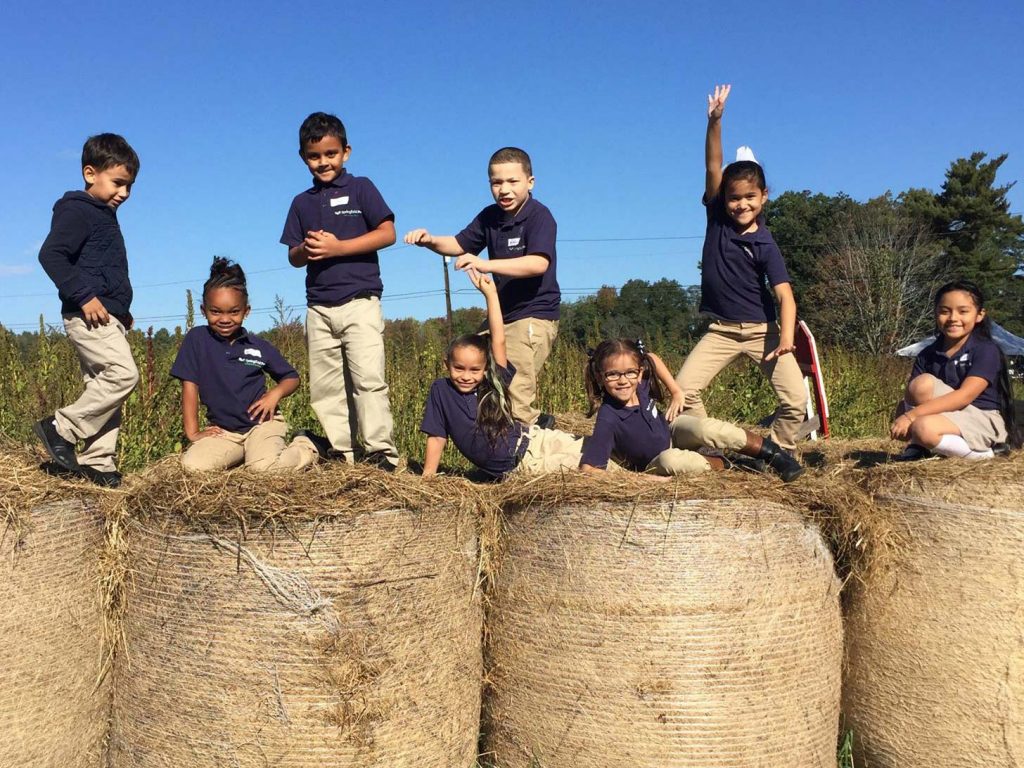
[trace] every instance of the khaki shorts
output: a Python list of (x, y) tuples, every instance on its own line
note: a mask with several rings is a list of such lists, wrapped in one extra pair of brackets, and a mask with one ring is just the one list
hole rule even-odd
[(532, 425), (524, 435), (529, 441), (526, 452), (513, 472), (534, 473), (556, 472), (566, 470), (578, 470), (581, 458), (583, 439), (559, 430), (545, 429)]
[[(973, 405), (969, 405), (959, 411), (939, 413), (958, 427), (962, 436), (972, 450), (981, 451), (990, 449), (995, 443), (1006, 442), (1008, 437), (1001, 411), (981, 409)], [(955, 390), (937, 379), (933, 391), (935, 398), (947, 394)]]

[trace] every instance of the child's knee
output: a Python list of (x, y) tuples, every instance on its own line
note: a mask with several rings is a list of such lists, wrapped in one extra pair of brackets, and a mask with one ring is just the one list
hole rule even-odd
[(911, 442), (913, 442), (928, 447), (932, 447), (938, 443), (942, 436), (942, 432), (937, 429), (937, 421), (928, 416), (924, 416), (916, 419), (911, 425), (908, 432)]
[(918, 405), (934, 398), (934, 386), (937, 379), (930, 374), (923, 373), (911, 380), (907, 389), (907, 399), (914, 405)]

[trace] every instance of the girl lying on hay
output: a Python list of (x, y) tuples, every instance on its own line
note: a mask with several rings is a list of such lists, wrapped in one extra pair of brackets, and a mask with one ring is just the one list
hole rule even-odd
[(543, 472), (563, 470), (605, 471), (613, 454), (626, 468), (665, 477), (725, 468), (724, 459), (695, 452), (700, 447), (727, 449), (761, 460), (788, 483), (804, 471), (798, 462), (769, 440), (725, 422), (681, 416), (669, 424), (653, 402), (661, 398), (662, 386), (673, 396), (666, 415), (677, 417), (683, 395), (660, 358), (645, 351), (641, 344), (623, 340), (606, 341), (598, 348), (587, 367), (587, 385), (593, 410), (599, 410), (595, 432), (584, 447), (583, 439), (561, 431), (522, 424), (512, 418), (507, 389), (516, 371), (507, 359), (500, 303), (496, 287), (491, 278), (468, 269), (469, 278), (486, 299), (489, 336), (474, 334), (458, 337), (449, 346), (444, 359), (449, 375), (432, 383), (420, 430), (427, 435), (423, 475), (435, 475), (449, 435), (462, 454), (484, 473), (497, 479), (514, 472)]
[(917, 356), (899, 413), (891, 428), (892, 439), (908, 441), (908, 447), (896, 459), (900, 461), (911, 461), (935, 455), (973, 460), (986, 459), (1007, 451), (1010, 445), (1020, 447), (1019, 435), (1016, 429), (1012, 387), (1005, 356), (993, 340), (981, 290), (969, 281), (954, 281), (942, 286), (936, 293), (934, 304), (937, 338)]

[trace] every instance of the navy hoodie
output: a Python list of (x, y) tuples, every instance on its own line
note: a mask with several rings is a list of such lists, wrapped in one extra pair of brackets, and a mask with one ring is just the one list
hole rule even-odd
[(80, 312), (83, 304), (98, 297), (108, 312), (122, 320), (129, 315), (133, 293), (129, 278), (126, 250), (115, 209), (81, 191), (68, 192), (55, 203), (50, 231), (39, 252), (39, 262), (58, 289), (63, 314)]

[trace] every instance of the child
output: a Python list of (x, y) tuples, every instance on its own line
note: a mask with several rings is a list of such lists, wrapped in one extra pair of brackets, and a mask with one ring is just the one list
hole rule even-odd
[[(495, 152), (490, 159), (488, 169), (495, 204), (484, 208), (467, 227), (455, 236), (433, 236), (425, 229), (415, 229), (406, 234), (404, 242), (424, 247), (446, 256), (457, 256), (456, 269), (495, 274), (501, 304), (508, 356), (517, 371), (509, 390), (513, 417), (527, 425), (537, 424), (546, 428), (554, 428), (554, 417), (540, 412), (536, 405), (537, 381), (557, 335), (560, 306), (560, 291), (556, 277), (556, 223), (548, 208), (533, 198), (531, 193), (534, 183), (530, 156), (520, 148), (506, 147)], [(485, 261), (477, 256), (486, 246), (489, 258)]]
[[(762, 460), (788, 483), (804, 472), (799, 463), (772, 441), (716, 419), (678, 415), (684, 404), (684, 395), (659, 357), (645, 350), (641, 342), (617, 339), (602, 342), (593, 353), (586, 370), (586, 385), (592, 413), (598, 413), (593, 435), (585, 441), (580, 467), (586, 472), (604, 471), (612, 455), (629, 469), (661, 476), (696, 473), (725, 468), (722, 458), (705, 456), (695, 452), (699, 448), (727, 449)], [(672, 398), (664, 415), (658, 411), (654, 401), (662, 401), (662, 387)]]
[[(807, 393), (799, 366), (793, 355), (796, 317), (796, 305), (783, 258), (764, 222), (762, 211), (767, 199), (766, 183), (762, 167), (753, 160), (740, 160), (722, 168), (721, 119), (731, 86), (716, 86), (713, 97), (709, 95), (704, 203), (708, 218), (701, 265), (701, 312), (712, 316), (711, 326), (688, 356), (676, 379), (684, 394), (684, 413), (703, 418), (706, 414), (700, 393), (727, 364), (744, 355), (755, 361), (770, 381), (781, 403), (772, 427), (771, 438), (787, 450), (792, 450), (806, 412)], [(780, 322), (776, 324), (775, 305), (765, 283), (766, 277), (780, 306)]]
[(299, 130), (299, 153), (313, 176), (313, 186), (293, 199), (280, 241), (288, 247), (289, 262), (296, 267), (306, 267), (307, 314), (306, 331), (309, 355), (311, 404), (334, 449), (349, 463), (356, 457), (357, 435), (361, 435), (365, 461), (391, 472), (397, 467), (398, 454), (393, 437), (393, 423), (385, 374), (384, 327), (380, 301), (383, 289), (379, 268), (378, 250), (393, 245), (396, 239), (393, 213), (369, 178), (348, 175), (344, 167), (351, 154), (344, 125), (336, 116), (319, 112), (308, 115)]
[(968, 281), (955, 281), (942, 286), (936, 294), (934, 304), (937, 330), (937, 339), (917, 356), (906, 391), (903, 413), (896, 418), (891, 427), (891, 438), (910, 442), (898, 459), (904, 461), (924, 458), (931, 452), (942, 456), (975, 459), (989, 459), (1008, 439), (1015, 447), (1019, 447), (1014, 416), (1012, 387), (1005, 358), (993, 340), (980, 289)]
[[(138, 383), (139, 374), (125, 335), (132, 324), (130, 309), (133, 294), (129, 276), (125, 245), (116, 214), (119, 205), (128, 199), (140, 166), (138, 155), (121, 135), (108, 133), (91, 136), (82, 147), (82, 173), (86, 190), (68, 192), (54, 205), (51, 229), (39, 252), (39, 261), (57, 288), (65, 330), (78, 355), (85, 383), (84, 393), (73, 403), (36, 423), (33, 428), (55, 463), (64, 471), (85, 476), (103, 487), (118, 487), (122, 481), (115, 462), (122, 406)], [(83, 441), (82, 451), (76, 456), (76, 441)]]
[[(316, 462), (319, 453), (307, 437), (297, 437), (289, 447), (285, 447), (286, 422), (277, 412), (278, 402), (298, 389), (299, 375), (271, 344), (246, 330), (241, 324), (250, 311), (243, 268), (222, 258), (214, 258), (208, 281), (204, 284), (201, 310), (209, 325), (194, 327), (185, 337), (171, 371), (172, 376), (182, 381), (182, 412), (185, 435), (192, 444), (182, 457), (183, 468), (199, 471), (222, 470), (242, 464), (253, 470), (301, 469)], [(209, 427), (199, 430), (198, 407), (201, 401), (206, 408)], [(266, 389), (265, 374), (269, 374), (277, 383), (271, 390)]]
[(509, 386), (518, 374), (508, 359), (498, 289), (493, 280), (471, 268), (468, 274), (473, 283), (486, 297), (489, 336), (478, 334), (461, 336), (450, 343), (445, 358), (448, 377), (435, 380), (430, 390), (421, 426), (427, 440), (423, 471), (424, 477), (436, 474), (448, 436), (468, 460), (492, 477), (499, 478), (513, 471), (542, 472), (578, 468), (583, 440), (557, 430), (525, 425), (514, 419), (510, 409)]

